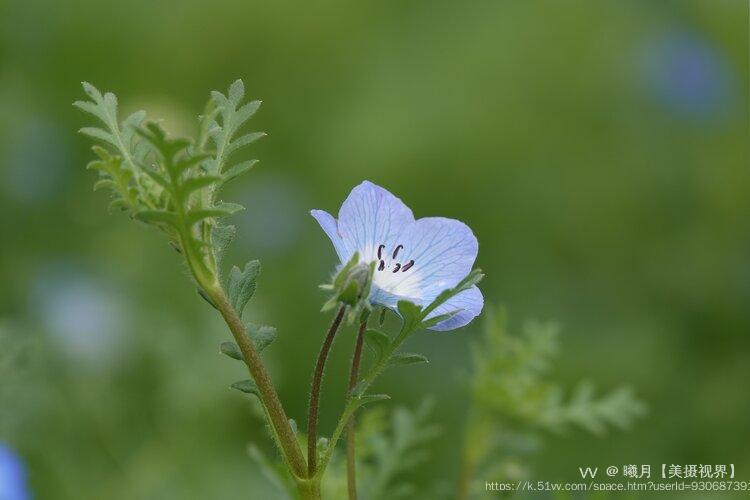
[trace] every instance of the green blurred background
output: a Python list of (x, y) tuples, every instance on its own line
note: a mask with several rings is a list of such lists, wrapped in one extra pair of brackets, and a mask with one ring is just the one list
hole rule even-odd
[[(191, 132), (209, 92), (242, 77), (250, 97), (265, 101), (251, 128), (270, 134), (246, 153), (261, 160), (255, 170), (232, 186), (225, 197), (248, 206), (236, 219), (240, 235), (227, 260), (262, 259), (264, 270), (251, 315), (278, 328), (279, 338), (266, 355), (289, 415), (304, 423), (310, 373), (329, 317), (318, 312), (324, 298), (318, 290), (336, 262), (330, 243), (307, 212), (314, 207), (334, 212), (353, 186), (366, 178), (402, 196), (418, 216), (443, 215), (468, 222), (480, 240), (479, 266), (488, 273), (482, 287), (488, 303), (508, 307), (512, 326), (532, 317), (561, 323), (563, 352), (553, 376), (566, 384), (590, 378), (602, 389), (629, 383), (649, 405), (651, 413), (630, 432), (596, 438), (577, 433), (549, 439), (533, 459), (534, 479), (573, 480), (578, 466), (635, 463), (736, 463), (738, 479), (750, 480), (750, 400), (746, 386), (750, 372), (750, 179), (748, 145), (748, 4), (743, 0), (390, 2), (92, 1), (5, 1), (0, 4), (0, 412), (0, 439), (24, 458), (35, 499), (272, 498), (270, 487), (244, 453), (247, 441), (269, 444), (250, 404), (227, 387), (244, 373), (217, 353), (227, 330), (189, 285), (185, 270), (159, 235), (106, 210), (106, 194), (90, 190), (95, 176), (83, 168), (91, 156), (88, 140), (74, 132), (91, 121), (70, 104), (82, 96), (81, 79), (118, 94), (123, 111), (145, 108), (175, 133)], [(480, 332), (478, 322), (454, 333), (417, 336), (410, 347), (429, 356), (431, 365), (387, 374), (378, 387), (407, 405), (433, 394), (443, 434), (415, 476), (423, 484), (454, 481), (466, 398), (461, 375), (469, 369), (468, 344)], [(340, 410), (353, 334), (350, 328), (335, 345), (324, 390), (321, 430), (328, 435)]]

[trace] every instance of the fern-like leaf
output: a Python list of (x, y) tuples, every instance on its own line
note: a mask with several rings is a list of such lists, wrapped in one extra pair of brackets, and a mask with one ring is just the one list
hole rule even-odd
[(215, 156), (208, 164), (208, 172), (222, 177), (221, 186), (249, 170), (258, 160), (253, 160), (232, 164), (230, 160), (234, 153), (243, 147), (252, 143), (266, 135), (262, 132), (254, 132), (237, 135), (245, 123), (253, 116), (260, 106), (261, 102), (257, 100), (242, 104), (245, 94), (244, 84), (241, 80), (237, 80), (230, 86), (227, 96), (217, 91), (211, 92), (211, 99), (215, 110), (214, 119), (208, 129), (208, 134), (215, 146), (216, 150)]

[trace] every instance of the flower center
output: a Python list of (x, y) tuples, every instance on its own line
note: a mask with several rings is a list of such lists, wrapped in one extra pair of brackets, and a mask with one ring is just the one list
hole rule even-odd
[(377, 255), (379, 262), (377, 270), (383, 272), (387, 270), (393, 273), (406, 272), (414, 266), (415, 262), (414, 260), (410, 260), (404, 264), (397, 261), (396, 260), (400, 251), (403, 249), (403, 245), (399, 244), (394, 248), (390, 258), (386, 255), (384, 258), (384, 251), (386, 247), (384, 244), (378, 245)]

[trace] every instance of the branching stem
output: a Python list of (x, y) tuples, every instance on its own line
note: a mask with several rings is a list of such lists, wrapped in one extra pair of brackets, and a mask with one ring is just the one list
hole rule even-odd
[(272, 429), (278, 438), (284, 458), (291, 470), (298, 480), (306, 478), (305, 461), (298, 443), (271, 379), (259, 354), (247, 333), (238, 313), (234, 310), (221, 286), (217, 284), (207, 290), (217, 307), (232, 333), (242, 353), (251, 375), (259, 390), (261, 400), (267, 411)]
[(346, 311), (346, 306), (342, 305), (339, 310), (331, 325), (321, 348), (317, 361), (313, 377), (309, 402), (308, 419), (308, 476), (312, 478), (315, 474), (317, 466), (317, 430), (319, 403), (322, 380), (326, 361), (332, 345), (335, 336), (340, 326)]

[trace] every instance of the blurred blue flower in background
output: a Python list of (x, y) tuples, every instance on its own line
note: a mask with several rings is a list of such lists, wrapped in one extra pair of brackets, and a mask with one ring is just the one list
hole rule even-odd
[(120, 355), (124, 331), (127, 327), (127, 316), (124, 302), (111, 290), (93, 276), (76, 268), (74, 264), (66, 261), (44, 266), (35, 278), (32, 291), (32, 310), (41, 311), (40, 318), (45, 331), (52, 335), (53, 339), (65, 353), (76, 361), (95, 366), (106, 366)]
[(26, 469), (20, 457), (7, 445), (0, 443), (0, 500), (27, 500), (31, 498), (26, 482)]
[(696, 35), (682, 32), (670, 34), (653, 40), (645, 49), (645, 54), (641, 54), (642, 73), (646, 87), (653, 98), (670, 111), (682, 117), (703, 119), (719, 115), (727, 111), (735, 95), (734, 86), (735, 76), (728, 62), (719, 51), (706, 40)]

